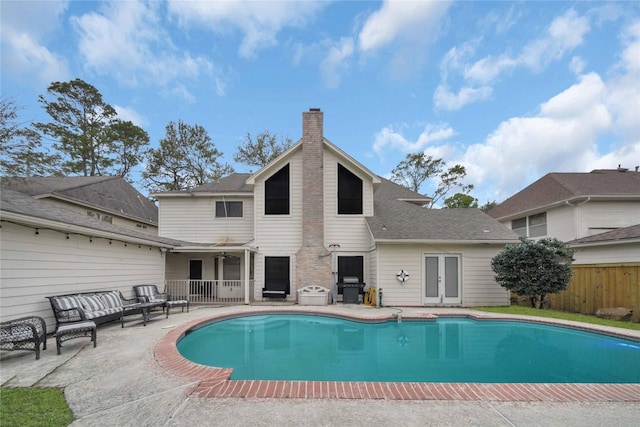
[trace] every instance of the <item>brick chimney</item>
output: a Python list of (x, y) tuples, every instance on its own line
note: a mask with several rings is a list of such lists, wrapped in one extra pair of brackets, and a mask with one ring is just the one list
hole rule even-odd
[(330, 254), (324, 246), (324, 196), (323, 133), (323, 114), (319, 108), (312, 108), (307, 112), (303, 112), (302, 135), (302, 246), (296, 255), (296, 281), (298, 287), (317, 285), (331, 288), (333, 279), (331, 271), (331, 263)]

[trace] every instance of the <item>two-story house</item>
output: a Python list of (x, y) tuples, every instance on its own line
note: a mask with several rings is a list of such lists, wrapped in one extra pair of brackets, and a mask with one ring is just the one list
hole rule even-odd
[(549, 173), (511, 197), (490, 211), (489, 215), (509, 227), (520, 236), (536, 239), (547, 237), (554, 237), (566, 242), (576, 250), (575, 264), (640, 262), (640, 249), (638, 245), (640, 217), (640, 173), (622, 168), (611, 170), (594, 170), (588, 173)]
[(243, 300), (247, 303), (277, 296), (295, 302), (297, 289), (310, 285), (323, 286), (331, 290), (335, 284), (352, 281), (376, 287), (384, 305), (422, 306), (427, 305), (509, 305), (508, 293), (494, 281), (490, 260), (508, 243), (517, 241), (517, 235), (478, 209), (430, 209), (423, 207), (430, 200), (376, 175), (324, 137), (323, 114), (319, 109), (311, 109), (302, 116), (302, 138), (284, 153), (254, 174), (233, 174), (217, 182), (188, 190), (153, 194), (159, 203), (159, 235), (194, 243), (174, 248), (167, 254), (166, 277), (168, 286), (188, 292), (191, 300)]

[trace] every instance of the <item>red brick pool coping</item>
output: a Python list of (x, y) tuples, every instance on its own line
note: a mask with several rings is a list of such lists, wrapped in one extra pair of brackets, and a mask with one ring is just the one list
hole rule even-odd
[[(248, 315), (281, 313), (317, 314), (349, 318), (364, 321), (382, 321), (390, 319), (389, 315), (367, 316), (355, 316), (306, 310), (276, 309), (245, 311), (234, 314), (227, 313), (206, 317), (189, 322), (172, 330), (160, 340), (155, 349), (155, 357), (160, 366), (170, 373), (195, 383), (195, 395), (200, 397), (223, 398), (285, 398), (308, 399), (375, 399), (398, 400), (450, 400), (473, 401), (542, 401), (565, 402), (640, 402), (640, 384), (574, 384), (554, 383), (540, 384), (472, 383), (368, 382), (237, 380), (230, 380), (232, 369), (204, 366), (185, 359), (177, 350), (177, 342), (188, 330), (201, 325), (233, 317)], [(463, 315), (469, 317), (485, 320), (523, 320), (518, 318), (487, 316)], [(404, 315), (403, 319), (437, 319), (435, 314)], [(582, 329), (589, 330), (586, 326)]]

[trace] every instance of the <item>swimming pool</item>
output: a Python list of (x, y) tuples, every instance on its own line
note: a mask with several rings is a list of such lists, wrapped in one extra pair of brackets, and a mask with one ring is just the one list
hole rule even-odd
[(640, 383), (640, 343), (577, 330), (529, 323), (506, 321), (477, 321), (465, 318), (441, 318), (436, 321), (416, 321), (367, 323), (322, 316), (295, 314), (272, 314), (247, 316), (224, 320), (189, 331), (177, 344), (178, 350), (185, 358), (204, 365), (233, 368), (232, 379), (344, 381), (445, 382), (536, 383)]

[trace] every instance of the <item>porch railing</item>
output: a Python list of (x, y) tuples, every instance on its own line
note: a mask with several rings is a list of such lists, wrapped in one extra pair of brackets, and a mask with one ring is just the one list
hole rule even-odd
[[(201, 303), (205, 304), (218, 303), (244, 303), (245, 292), (244, 291), (244, 280), (167, 280), (165, 283), (165, 291), (173, 299), (185, 299), (193, 303)], [(253, 287), (252, 280), (249, 287)]]

